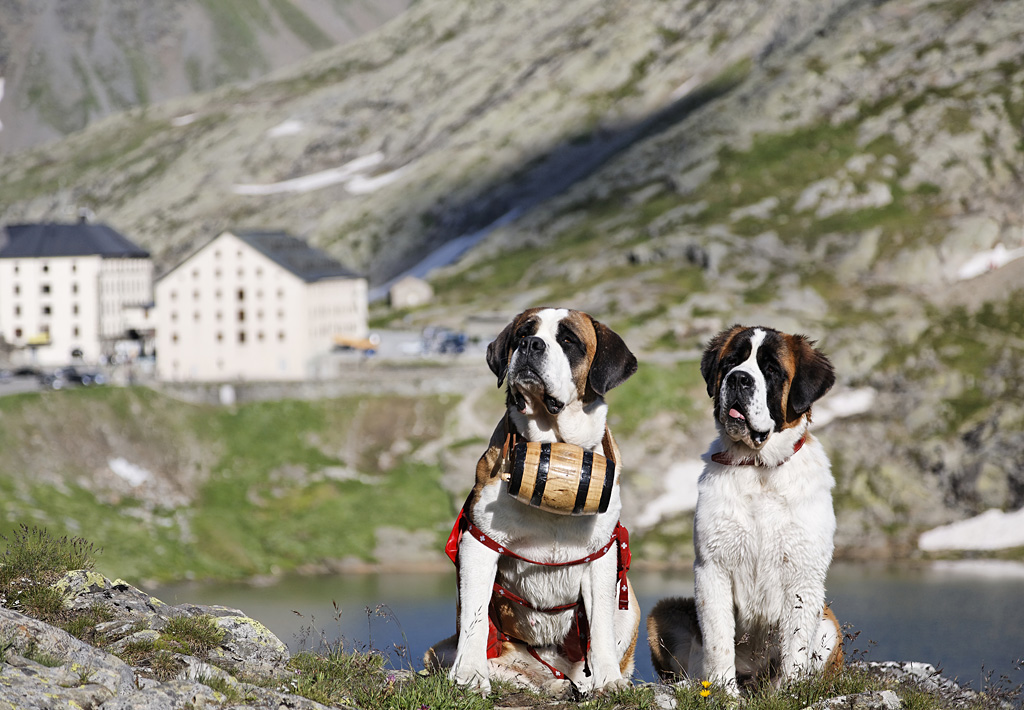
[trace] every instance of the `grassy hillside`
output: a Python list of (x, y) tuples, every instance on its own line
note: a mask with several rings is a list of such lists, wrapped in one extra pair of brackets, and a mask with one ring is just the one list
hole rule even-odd
[[(101, 565), (109, 565), (111, 574), (138, 579), (249, 576), (344, 560), (375, 561), (381, 553), (376, 534), (378, 526), (413, 531), (433, 550), (452, 514), (451, 496), (441, 488), (439, 466), (414, 461), (416, 449), (439, 435), (446, 419), (440, 401), (392, 398), (260, 403), (229, 410), (183, 404), (142, 388), (108, 389), (0, 397), (0, 517), (7, 528), (22, 523), (44, 526), (54, 534), (84, 535), (105, 549)], [(149, 472), (150, 479), (134, 487), (114, 474), (109, 461), (124, 458)], [(395, 465), (387, 465), (385, 456), (398, 441), (405, 457)]]

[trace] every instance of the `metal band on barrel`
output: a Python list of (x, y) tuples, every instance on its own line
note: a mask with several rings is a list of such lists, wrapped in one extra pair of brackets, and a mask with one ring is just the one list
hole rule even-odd
[(607, 461), (602, 493), (599, 506), (599, 513), (604, 513), (607, 511), (615, 478), (615, 463), (609, 459)]
[(587, 500), (592, 474), (593, 452), (584, 450), (581, 467), (581, 473), (576, 497), (572, 513), (574, 515), (579, 515), (583, 510)]
[(536, 480), (531, 501), (532, 506), (539, 507), (542, 501), (549, 471), (551, 451), (551, 444), (542, 444), (540, 448), (540, 455), (537, 468)]

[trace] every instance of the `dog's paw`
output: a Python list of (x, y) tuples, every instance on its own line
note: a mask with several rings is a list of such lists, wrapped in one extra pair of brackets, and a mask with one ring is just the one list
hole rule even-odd
[(612, 679), (600, 684), (595, 684), (594, 691), (597, 695), (607, 695), (628, 689), (633, 686), (629, 679), (621, 677)]
[(546, 694), (558, 700), (577, 700), (582, 697), (580, 692), (573, 682), (567, 679), (556, 679), (552, 678), (541, 685), (541, 691)]
[(454, 667), (449, 674), (449, 679), (455, 684), (483, 697), (487, 697), (491, 691), (491, 684), (487, 673), (477, 670), (470, 669), (463, 667)]

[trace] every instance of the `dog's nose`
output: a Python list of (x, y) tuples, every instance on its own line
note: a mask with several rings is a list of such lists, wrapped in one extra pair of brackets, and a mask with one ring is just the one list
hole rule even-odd
[(537, 336), (528, 336), (523, 342), (520, 347), (529, 354), (541, 354), (546, 348), (546, 344), (544, 340)]
[(754, 380), (750, 373), (743, 370), (737, 370), (730, 373), (729, 378), (732, 382), (734, 386), (740, 389), (752, 389), (754, 385)]

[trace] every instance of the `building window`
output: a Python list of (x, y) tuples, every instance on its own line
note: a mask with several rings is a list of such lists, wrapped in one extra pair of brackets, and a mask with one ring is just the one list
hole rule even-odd
[(51, 315), (52, 311), (51, 306), (47, 305), (43, 305), (45, 306), (42, 306), (42, 315), (47, 316)]
[(17, 283), (14, 287), (14, 294), (16, 295), (20, 295), (20, 285), (17, 285)]
[(239, 344), (244, 344), (246, 341), (246, 335), (245, 331), (239, 331), (238, 334), (238, 340)]
[(73, 330), (73, 337), (79, 337), (80, 333), (79, 327), (74, 325)]
[(194, 290), (193, 293), (193, 299), (195, 300), (199, 300), (200, 296), (200, 294), (199, 290)]
[(71, 269), (72, 273), (77, 273), (77, 264), (73, 262), (71, 266)]
[(278, 339), (281, 343), (285, 340), (285, 332), (283, 331), (279, 331), (278, 334)]
[(170, 295), (170, 299), (174, 302), (177, 298), (177, 292), (175, 291), (171, 291)]
[(240, 322), (244, 322), (245, 320), (245, 311), (243, 310), (239, 310), (238, 313), (238, 321)]
[(264, 333), (260, 330), (257, 335), (257, 339), (260, 343), (264, 341)]
[(220, 279), (221, 277), (221, 273), (222, 273), (220, 268), (217, 268), (214, 273), (216, 279)]
[(222, 313), (221, 311), (217, 311), (216, 314), (216, 319), (219, 323), (222, 319)]
[(178, 316), (178, 315), (176, 311), (171, 313), (171, 321), (173, 322), (177, 322)]
[(195, 322), (199, 322), (200, 318), (200, 313), (199, 311), (195, 311), (194, 314), (194, 320)]
[(18, 264), (15, 264), (14, 269), (14, 273), (17, 274), (19, 273), (20, 269)]
[(16, 338), (21, 338), (22, 336), (22, 328), (15, 328), (14, 333)]
[(244, 289), (239, 289), (238, 292), (238, 300), (240, 301), (244, 300), (245, 294)]
[(193, 269), (192, 274), (193, 279), (198, 279), (199, 277), (199, 270), (197, 269)]
[(73, 283), (71, 289), (71, 290), (73, 294), (77, 294), (78, 292), (78, 285), (77, 283)]
[(179, 337), (177, 333), (173, 333), (171, 337), (171, 339), (173, 343), (177, 343), (179, 339)]
[(42, 294), (50, 294), (51, 292), (51, 288), (49, 284), (42, 284), (41, 289)]
[(223, 336), (222, 332), (218, 332), (216, 335), (216, 339), (218, 343), (223, 342)]
[(78, 315), (79, 313), (79, 308), (78, 304), (74, 304), (72, 307), (72, 311), (73, 315)]
[(14, 315), (16, 316), (20, 316), (21, 314), (21, 309), (20, 305), (15, 305), (14, 310)]
[(42, 267), (42, 271), (43, 273), (47, 273), (49, 272), (49, 268), (48, 264), (43, 264)]
[(221, 299), (222, 295), (221, 289), (217, 289), (215, 292), (215, 297), (217, 300)]

